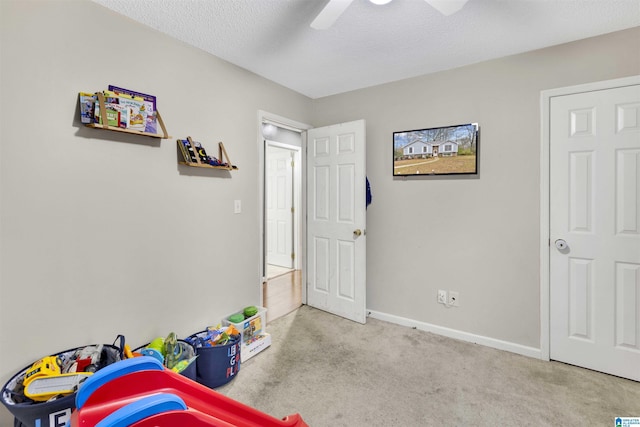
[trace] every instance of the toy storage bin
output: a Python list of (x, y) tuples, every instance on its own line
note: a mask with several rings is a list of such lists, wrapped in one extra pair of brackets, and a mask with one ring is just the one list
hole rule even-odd
[[(263, 307), (258, 307), (258, 313), (248, 318), (241, 322), (235, 323), (229, 321), (228, 318), (234, 314), (227, 316), (223, 319), (223, 325), (233, 325), (241, 333), (242, 339), (242, 343), (245, 344), (255, 336), (266, 330), (266, 315), (267, 309)], [(241, 311), (233, 314), (242, 313)]]
[[(46, 402), (34, 402), (19, 393), (19, 389), (25, 374), (33, 366), (34, 361), (16, 374), (3, 386), (1, 393), (2, 402), (8, 410), (14, 417), (14, 427), (64, 427), (70, 418), (72, 412), (75, 408), (75, 399), (77, 392)], [(115, 345), (104, 344), (101, 359), (112, 363), (123, 359), (124, 337), (120, 335), (116, 340), (120, 340), (119, 347)], [(52, 356), (60, 357), (70, 357), (78, 350), (88, 346), (83, 346), (57, 353)]]
[[(197, 358), (195, 362), (196, 376), (196, 381), (201, 384), (213, 389), (229, 382), (235, 378), (240, 369), (240, 361), (241, 346), (240, 337), (236, 335), (236, 339), (228, 344), (208, 347), (196, 347)], [(207, 336), (207, 331), (205, 330), (190, 336), (187, 340), (196, 340)]]
[[(180, 372), (180, 375), (184, 376), (196, 382), (196, 363), (195, 361), (186, 368)], [(181, 339), (176, 340), (181, 344), (182, 350), (188, 352), (192, 355), (184, 357), (188, 359), (191, 357), (196, 355), (196, 348), (190, 343)], [(134, 353), (138, 353), (149, 345), (151, 343), (148, 343), (133, 350)]]

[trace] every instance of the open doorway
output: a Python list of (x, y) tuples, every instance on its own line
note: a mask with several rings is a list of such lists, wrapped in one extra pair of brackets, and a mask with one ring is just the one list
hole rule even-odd
[[(301, 219), (299, 215), (301, 182), (300, 169), (300, 146), (286, 144), (270, 140), (265, 140), (265, 201), (264, 205), (265, 233), (265, 279), (263, 283), (263, 299), (267, 312), (268, 321), (282, 316), (296, 309), (302, 304), (301, 273), (300, 229)], [(278, 134), (293, 131), (278, 128)], [(289, 135), (289, 138), (300, 139), (300, 135)]]
[[(258, 111), (259, 195), (260, 259), (260, 300), (267, 309), (267, 322), (279, 317), (275, 303), (270, 297), (266, 255), (268, 240), (266, 222), (266, 172), (265, 164), (267, 141), (273, 141), (277, 144), (298, 146), (288, 141), (282, 141), (283, 135), (296, 135), (300, 144), (300, 208), (296, 210), (300, 226), (293, 229), (300, 233), (296, 244), (297, 262), (295, 269), (300, 272), (300, 302), (361, 323), (366, 323), (366, 199), (365, 195), (366, 169), (365, 155), (366, 125), (364, 119), (316, 128), (260, 111)], [(290, 280), (284, 283), (291, 289), (292, 284)]]
[(303, 287), (304, 279), (304, 209), (303, 196), (304, 192), (303, 165), (303, 132), (308, 126), (266, 113), (260, 111), (259, 118), (260, 179), (261, 231), (261, 248), (260, 265), (262, 305), (267, 308), (267, 323), (285, 315), (297, 308), (306, 301), (306, 291)]
[(296, 241), (300, 237), (295, 223), (299, 223), (297, 216), (299, 201), (299, 177), (294, 175), (295, 164), (299, 162), (299, 148), (266, 140), (265, 145), (265, 214), (266, 278), (270, 279), (286, 273), (296, 268), (297, 264)]

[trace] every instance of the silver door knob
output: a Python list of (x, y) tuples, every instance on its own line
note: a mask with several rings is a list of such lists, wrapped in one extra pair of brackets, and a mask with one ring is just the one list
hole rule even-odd
[(555, 245), (557, 249), (562, 250), (566, 249), (568, 246), (567, 242), (565, 240), (561, 239), (557, 239), (555, 242)]
[(363, 232), (359, 229), (357, 229), (353, 231), (354, 236), (356, 236), (356, 237), (361, 235), (362, 233)]

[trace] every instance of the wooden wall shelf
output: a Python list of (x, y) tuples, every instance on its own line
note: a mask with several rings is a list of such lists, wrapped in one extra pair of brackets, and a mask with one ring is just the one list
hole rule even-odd
[[(238, 170), (238, 166), (232, 165), (223, 143), (219, 141), (218, 146), (218, 157), (217, 157), (220, 161), (224, 162), (229, 166), (216, 166), (204, 163), (200, 160), (200, 156), (196, 154), (196, 162), (190, 162), (183, 158), (186, 161), (179, 161), (179, 165), (180, 164), (192, 167), (212, 169), (226, 170), (230, 171), (234, 170)], [(182, 154), (181, 141), (177, 139), (178, 149)], [(191, 145), (195, 149), (193, 141), (189, 135), (187, 139)]]
[(85, 124), (85, 126), (92, 128), (101, 129), (138, 135), (166, 139), (172, 138), (168, 134), (165, 125), (159, 112), (156, 110), (157, 121), (161, 128), (163, 133), (161, 134), (157, 134), (111, 126), (108, 125), (108, 122), (106, 112), (104, 95), (100, 91), (97, 94), (100, 107), (100, 112), (102, 123), (93, 123)]
[(211, 169), (229, 170), (228, 171), (234, 170), (238, 170), (237, 166), (216, 166), (205, 164), (198, 164), (186, 162), (180, 162), (180, 164), (192, 167), (206, 168)]

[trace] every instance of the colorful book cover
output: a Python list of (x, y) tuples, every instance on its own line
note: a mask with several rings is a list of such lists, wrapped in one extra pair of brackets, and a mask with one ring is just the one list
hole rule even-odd
[[(109, 109), (107, 109), (106, 112), (107, 122), (108, 126), (114, 127), (118, 127), (120, 122), (121, 117), (119, 112), (115, 110)], [(99, 121), (102, 125), (102, 118), (101, 116)]]
[(205, 164), (209, 164), (209, 157), (201, 143), (196, 141), (192, 141), (194, 146), (194, 149), (198, 155), (200, 159), (200, 162)]
[[(108, 125), (114, 127), (127, 128), (129, 124), (129, 111), (127, 107), (118, 104), (110, 103), (105, 103), (105, 108), (107, 117)], [(102, 124), (102, 117), (100, 111), (100, 104), (96, 102), (95, 106), (94, 113), (95, 122)]]
[(181, 140), (182, 147), (185, 151), (182, 153), (186, 152), (187, 156), (186, 155), (185, 160), (188, 162), (197, 163), (196, 153), (188, 140), (184, 139), (185, 140)]
[(144, 132), (156, 134), (158, 133), (157, 118), (157, 113), (156, 98), (155, 96), (142, 93), (118, 87), (109, 84), (108, 89), (118, 94), (122, 94), (129, 95), (135, 98), (142, 98), (144, 101), (144, 112), (146, 115)]
[(95, 94), (91, 93), (84, 92), (80, 92), (79, 95), (80, 110), (81, 122), (86, 124), (90, 123), (94, 123), (94, 109), (97, 97)]
[(122, 94), (119, 98), (119, 105), (127, 108), (129, 116), (129, 124), (128, 129), (144, 132), (146, 128), (146, 111), (144, 101), (140, 98), (132, 98)]
[(190, 162), (190, 156), (182, 140), (177, 140), (177, 144), (181, 154), (184, 162)]
[(118, 94), (112, 91), (103, 91), (103, 94), (105, 99), (105, 103), (111, 103), (118, 104), (119, 102), (119, 98)]

